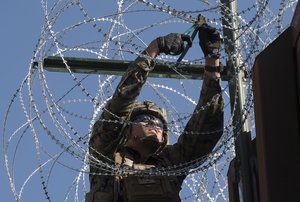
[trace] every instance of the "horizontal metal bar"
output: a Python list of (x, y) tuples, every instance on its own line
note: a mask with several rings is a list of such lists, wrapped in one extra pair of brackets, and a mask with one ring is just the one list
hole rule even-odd
[[(93, 74), (119, 75), (123, 75), (123, 74), (129, 65), (132, 61), (115, 60), (105, 59), (80, 58), (70, 57), (65, 57), (65, 59), (72, 72), (76, 73)], [(149, 74), (150, 77), (184, 79), (182, 78), (193, 79), (202, 79), (204, 71), (204, 65), (196, 64), (186, 64), (182, 63), (178, 64), (174, 63), (169, 66), (165, 64), (157, 63), (154, 69)], [(65, 65), (60, 57), (51, 56), (44, 59), (43, 64), (44, 69), (51, 72), (68, 72)], [(226, 80), (226, 77), (222, 78)], [(176, 66), (176, 68), (171, 68)]]

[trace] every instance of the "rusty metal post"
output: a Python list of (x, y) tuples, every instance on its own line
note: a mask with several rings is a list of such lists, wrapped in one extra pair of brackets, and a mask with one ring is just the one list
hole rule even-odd
[[(230, 75), (233, 80), (229, 83), (229, 87), (232, 113), (234, 113), (233, 119), (234, 125), (237, 127), (234, 129), (235, 137), (235, 147), (236, 157), (235, 161), (240, 167), (234, 171), (239, 173), (238, 174), (239, 181), (238, 185), (240, 190), (239, 200), (245, 202), (251, 202), (255, 201), (254, 196), (252, 173), (250, 161), (251, 153), (251, 141), (250, 126), (248, 118), (242, 112), (244, 105), (246, 101), (246, 90), (245, 73), (243, 70), (237, 71), (242, 65), (242, 58), (238, 51), (240, 47), (240, 42), (238, 38), (238, 33), (234, 30), (238, 30), (238, 21), (235, 15), (237, 12), (237, 1), (227, 0), (221, 0), (222, 5), (222, 13), (223, 17), (222, 22), (223, 26), (224, 40), (225, 49), (228, 56), (228, 62), (227, 66), (229, 67), (228, 71)], [(235, 99), (237, 94), (237, 104)], [(233, 200), (237, 202), (237, 199)]]

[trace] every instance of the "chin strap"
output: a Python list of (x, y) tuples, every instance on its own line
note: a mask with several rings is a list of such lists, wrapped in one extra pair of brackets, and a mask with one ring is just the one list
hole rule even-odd
[(156, 136), (146, 136), (148, 137), (143, 137), (139, 139), (142, 143), (152, 148), (150, 149), (154, 151), (153, 153), (156, 153), (161, 149), (162, 145), (158, 140)]

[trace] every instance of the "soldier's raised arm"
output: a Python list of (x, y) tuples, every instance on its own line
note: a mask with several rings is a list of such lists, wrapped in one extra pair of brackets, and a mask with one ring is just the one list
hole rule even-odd
[(219, 59), (220, 53), (221, 38), (216, 29), (204, 23), (199, 29), (199, 44), (205, 56), (205, 71), (199, 100), (197, 105), (182, 134), (179, 138), (176, 144), (168, 146), (165, 150), (165, 154), (176, 164), (185, 162), (202, 157), (212, 151), (223, 132), (223, 113), (224, 104), (222, 96), (220, 72), (220, 63)]
[(113, 95), (106, 105), (99, 119), (94, 125), (91, 139), (90, 140), (90, 153), (98, 157), (97, 153), (101, 152), (103, 154), (108, 156), (112, 155), (120, 141), (122, 134), (122, 128), (126, 127), (122, 123), (128, 119), (133, 108), (136, 100), (139, 95), (142, 88), (146, 81), (149, 72), (153, 69), (155, 65), (153, 60), (158, 54), (163, 53), (173, 55), (179, 55), (184, 49), (184, 40), (191, 46), (192, 42), (189, 36), (175, 33), (170, 34), (162, 37), (159, 37), (151, 42), (147, 48), (143, 51), (142, 55), (138, 57), (133, 63), (132, 62), (124, 74)]

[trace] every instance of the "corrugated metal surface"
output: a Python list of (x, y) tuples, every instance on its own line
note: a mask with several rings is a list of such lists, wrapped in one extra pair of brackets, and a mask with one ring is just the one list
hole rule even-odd
[(299, 187), (300, 177), (300, 73), (300, 42), (299, 38), (300, 28), (300, 5), (298, 3), (295, 15), (291, 26), (257, 57), (254, 68), (254, 99), (256, 128), (257, 150), (257, 154), (259, 177), (260, 201), (265, 202), (271, 202), (282, 201), (293, 202), (300, 201)]

